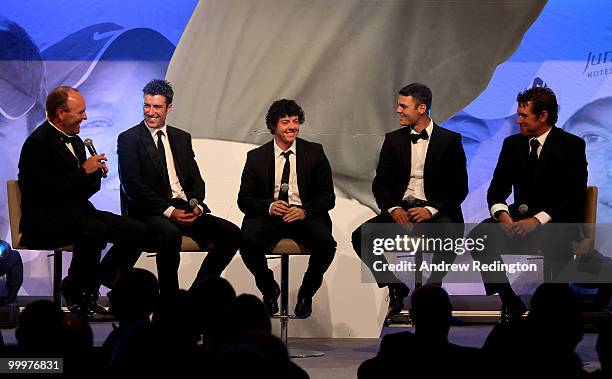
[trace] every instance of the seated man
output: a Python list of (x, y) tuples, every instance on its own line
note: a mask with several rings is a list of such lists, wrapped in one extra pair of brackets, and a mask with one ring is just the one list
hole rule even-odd
[(211, 276), (219, 276), (235, 255), (240, 243), (240, 229), (233, 223), (210, 214), (210, 210), (204, 202), (205, 194), (205, 185), (196, 162), (190, 135), (186, 132), (166, 124), (166, 117), (171, 110), (174, 92), (169, 82), (162, 80), (151, 80), (144, 88), (143, 122), (118, 135), (118, 154), (123, 204), (127, 214), (144, 222), (156, 239), (158, 249), (156, 259), (161, 296), (174, 296), (179, 290), (178, 273), (182, 235), (191, 236), (202, 249), (212, 243), (212, 247), (201, 266), (194, 283)]
[[(84, 143), (78, 135), (81, 122), (87, 119), (84, 99), (75, 88), (59, 86), (50, 92), (46, 101), (46, 111), (48, 119), (27, 138), (22, 149), (19, 164), (19, 184), (22, 196), (21, 207), (22, 211), (21, 228), (23, 235), (21, 243), (31, 248), (42, 248), (57, 247), (74, 244), (74, 250), (67, 277), (62, 281), (61, 289), (69, 310), (85, 317), (91, 317), (94, 313), (103, 314), (107, 311), (97, 303), (100, 284), (111, 287), (118, 269), (133, 266), (140, 252), (136, 248), (146, 243), (147, 228), (140, 222), (96, 209), (88, 199), (100, 189), (101, 178), (108, 170), (104, 162), (106, 158), (104, 154), (94, 155), (86, 159)], [(101, 252), (109, 241), (114, 244), (100, 263)]]
[(291, 238), (313, 250), (299, 291), (295, 312), (296, 317), (308, 318), (312, 311), (312, 298), (322, 283), (323, 276), (333, 260), (337, 245), (332, 235), (331, 220), (328, 213), (335, 205), (335, 198), (331, 168), (321, 145), (298, 138), (300, 126), (305, 120), (304, 111), (295, 101), (283, 99), (273, 103), (266, 114), (266, 125), (274, 136), (273, 140), (249, 152), (242, 175), (240, 190), (238, 196), (238, 205), (245, 215), (242, 226), (243, 240), (241, 254), (245, 264), (255, 277), (257, 287), (263, 293), (263, 300), (271, 314), (278, 312), (278, 298), (280, 290), (267, 263), (265, 256), (278, 241), (284, 238)]
[[(463, 216), (460, 205), (468, 194), (468, 181), (465, 155), (461, 142), (461, 135), (441, 127), (433, 122), (429, 115), (432, 103), (432, 92), (427, 86), (417, 83), (410, 83), (399, 91), (396, 110), (401, 128), (387, 134), (381, 150), (376, 175), (372, 184), (372, 189), (381, 213), (377, 216), (368, 220), (353, 232), (352, 237), (353, 248), (374, 275), (379, 287), (389, 286), (389, 317), (400, 313), (404, 306), (403, 302), (409, 291), (408, 287), (397, 278), (392, 271), (376, 271), (375, 263), (386, 262), (383, 255), (375, 257), (371, 251), (362, 251), (362, 246), (371, 246), (372, 238), (378, 237), (379, 232), (372, 229), (376, 228), (382, 232), (395, 228), (384, 224), (402, 225), (410, 228), (411, 224), (431, 223), (436, 225), (428, 230), (450, 237), (463, 237)], [(433, 263), (452, 263), (455, 258), (454, 252), (433, 251)], [(441, 286), (446, 271), (433, 271), (427, 282)]]
[[(587, 166), (584, 140), (555, 126), (558, 110), (557, 100), (553, 90), (543, 87), (534, 87), (518, 94), (517, 122), (521, 133), (507, 137), (504, 141), (487, 194), (487, 200), (491, 216), (472, 231), (471, 235), (476, 239), (486, 235), (487, 239), (484, 250), (471, 252), (475, 263), (486, 264), (502, 263), (501, 254), (530, 254), (542, 252), (544, 257), (545, 282), (563, 282), (560, 274), (573, 255), (572, 240), (577, 238), (578, 228), (564, 223), (579, 223), (581, 219), (580, 212), (584, 202), (587, 180)], [(504, 271), (481, 271), (487, 296), (498, 293), (502, 303), (501, 323), (510, 323), (519, 320), (527, 308), (513, 290)], [(513, 191), (515, 204), (508, 206), (505, 201)], [(540, 225), (551, 223), (546, 227)]]

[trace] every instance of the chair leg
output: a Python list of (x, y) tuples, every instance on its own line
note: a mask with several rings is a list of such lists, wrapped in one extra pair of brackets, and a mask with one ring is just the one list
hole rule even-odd
[(55, 305), (58, 309), (61, 309), (61, 293), (60, 289), (62, 277), (62, 251), (56, 249), (53, 253), (53, 284), (52, 282), (53, 290), (53, 301)]
[(301, 350), (289, 349), (288, 344), (288, 322), (290, 318), (295, 317), (289, 315), (288, 310), (289, 279), (289, 255), (281, 255), (281, 279), (280, 286), (281, 290), (280, 299), (281, 297), (279, 317), (281, 324), (281, 339), (289, 351), (289, 356), (292, 358), (298, 358), (319, 357), (325, 354), (322, 352), (306, 350)]
[(422, 264), (423, 260), (423, 254), (421, 251), (417, 251), (415, 254), (415, 289), (421, 287), (423, 283), (423, 274), (420, 268)]
[(289, 314), (288, 313), (288, 298), (289, 276), (289, 255), (282, 255), (281, 258), (281, 284), (280, 282), (281, 292), (280, 316), (281, 324), (281, 339), (284, 343), (286, 347), (287, 345), (288, 338), (287, 334)]

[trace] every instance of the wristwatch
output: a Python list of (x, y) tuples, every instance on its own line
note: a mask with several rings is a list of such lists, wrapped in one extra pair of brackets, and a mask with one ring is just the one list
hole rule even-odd
[(500, 215), (502, 214), (500, 213), (506, 212), (504, 213), (509, 213), (506, 210), (502, 209), (497, 211), (493, 214), (493, 218), (496, 220), (498, 220)]

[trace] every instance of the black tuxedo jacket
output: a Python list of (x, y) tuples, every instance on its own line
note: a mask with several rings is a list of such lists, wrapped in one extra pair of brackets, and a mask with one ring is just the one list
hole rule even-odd
[[(434, 124), (427, 151), (424, 167), (424, 189), (428, 205), (432, 206), (455, 222), (463, 222), (463, 217), (460, 205), (468, 194), (468, 181), (465, 155), (459, 134)], [(412, 144), (409, 136), (411, 130), (408, 126), (386, 134), (380, 155), (375, 177), (372, 184), (372, 190), (380, 210), (385, 212), (392, 207), (400, 205), (410, 179), (411, 171), (411, 156)]]
[[(543, 210), (552, 217), (551, 222), (581, 222), (580, 212), (584, 202), (587, 180), (587, 166), (584, 140), (554, 126), (547, 137), (538, 159), (533, 190), (529, 188), (528, 175), (529, 137), (518, 134), (507, 137), (504, 141), (487, 195), (489, 210), (492, 205), (499, 203), (505, 204), (510, 193), (514, 190), (514, 203), (510, 207), (510, 212), (513, 217), (520, 218), (532, 216)], [(523, 204), (528, 205), (528, 212), (521, 216), (518, 211), (518, 207)]]
[(18, 180), (22, 196), (21, 203), (22, 216), (21, 223), (21, 229), (23, 233), (22, 243), (31, 246), (41, 244), (56, 243), (56, 232), (71, 227), (79, 217), (87, 212), (95, 209), (88, 199), (100, 189), (100, 181), (101, 175), (97, 173), (87, 175), (81, 165), (86, 159), (85, 148), (81, 139), (77, 136), (76, 152), (79, 162), (61, 139), (61, 134), (47, 120), (26, 139), (20, 155)]
[[(323, 149), (322, 145), (297, 138), (296, 143), (296, 164), (298, 188), (303, 207), (306, 211), (308, 217), (323, 217), (329, 220), (328, 211), (335, 207), (335, 198), (331, 168)], [(244, 169), (242, 174), (240, 190), (238, 196), (238, 205), (246, 218), (269, 215), (269, 206), (274, 200), (275, 161), (273, 140), (248, 152)]]
[[(177, 201), (169, 198), (165, 191), (161, 158), (149, 129), (143, 122), (125, 131), (118, 136), (118, 159), (122, 193), (122, 213), (139, 218), (160, 215), (170, 206), (178, 206)], [(188, 199), (196, 198), (207, 214), (211, 211), (204, 203), (205, 193), (205, 185), (196, 162), (189, 133), (168, 125), (166, 147), (168, 142), (172, 152), (175, 168), (181, 185)]]

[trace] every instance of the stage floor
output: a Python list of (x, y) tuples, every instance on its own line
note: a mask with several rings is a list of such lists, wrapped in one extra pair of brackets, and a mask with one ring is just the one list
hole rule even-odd
[[(295, 362), (307, 371), (312, 379), (333, 379), (356, 378), (357, 367), (365, 360), (377, 354), (380, 339), (361, 339), (355, 338), (327, 339), (319, 338), (315, 339), (289, 338), (289, 348), (313, 350), (325, 353), (323, 357), (293, 359)], [(492, 325), (452, 326), (449, 338), (451, 342), (462, 345), (476, 347), (481, 347), (486, 337), (492, 328)], [(595, 349), (597, 334), (586, 333), (577, 350), (587, 370), (592, 371), (600, 367)], [(94, 334), (94, 341), (96, 345), (101, 345), (112, 329), (112, 325), (108, 322), (103, 323), (95, 322), (91, 323)], [(14, 329), (1, 329), (6, 344), (16, 344)], [(412, 328), (401, 326), (383, 328), (383, 334), (394, 333), (406, 330), (413, 330)]]

